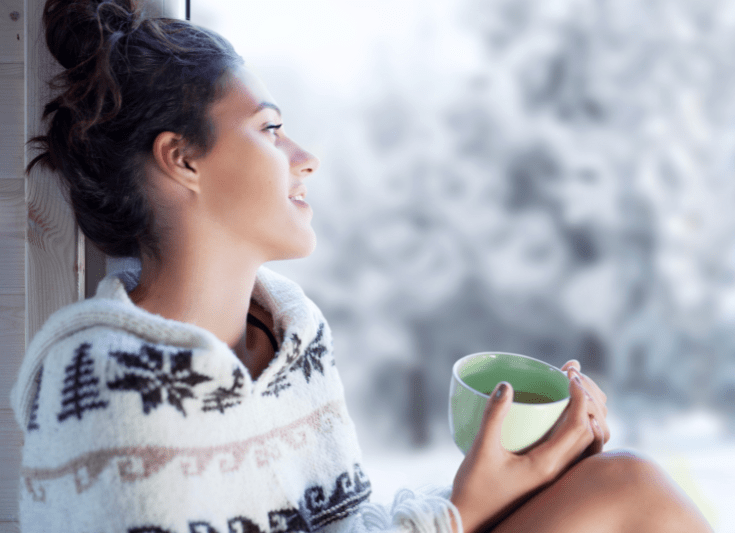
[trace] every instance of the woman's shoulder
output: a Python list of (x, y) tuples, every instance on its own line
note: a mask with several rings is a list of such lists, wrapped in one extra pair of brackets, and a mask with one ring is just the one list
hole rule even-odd
[[(127, 298), (126, 285), (116, 273), (105, 278), (100, 284), (95, 297), (67, 305), (53, 313), (34, 336), (27, 350), (11, 395), (11, 402), (20, 427), (27, 427), (40, 378), (63, 384), (71, 380), (81, 387), (86, 383), (84, 379), (73, 380), (73, 376), (89, 375), (90, 380), (103, 380), (109, 374), (113, 383), (120, 381), (111, 374), (128, 375), (127, 381), (136, 381), (141, 388), (146, 379), (157, 380), (162, 369), (186, 371), (192, 364), (212, 366), (211, 362), (198, 363), (196, 355), (220, 350), (226, 352), (212, 334), (200, 328), (152, 315), (137, 307)], [(230, 365), (225, 371), (229, 376), (232, 357), (225, 356)], [(197, 380), (193, 373), (190, 379)], [(60, 390), (66, 390), (66, 384)]]

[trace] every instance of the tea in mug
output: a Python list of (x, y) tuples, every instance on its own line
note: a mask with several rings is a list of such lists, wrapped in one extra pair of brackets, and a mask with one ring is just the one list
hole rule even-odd
[(529, 392), (516, 390), (514, 393), (513, 401), (521, 403), (538, 404), (549, 403), (554, 401), (553, 399), (546, 395), (534, 392)]
[[(495, 387), (496, 383), (494, 379), (483, 373), (466, 375), (464, 378), (465, 383), (474, 389), (485, 394), (491, 394)], [(514, 394), (513, 401), (518, 403), (537, 404), (550, 403), (557, 400), (542, 392), (534, 392), (518, 390), (514, 390)]]

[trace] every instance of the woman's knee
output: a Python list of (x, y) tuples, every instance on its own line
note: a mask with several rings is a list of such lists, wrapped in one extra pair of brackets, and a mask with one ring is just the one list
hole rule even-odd
[(575, 475), (584, 480), (581, 484), (588, 486), (584, 489), (604, 495), (605, 502), (627, 509), (675, 498), (680, 490), (661, 467), (654, 462), (628, 450), (617, 450), (615, 451), (602, 453), (586, 458), (577, 465)]
[(630, 495), (632, 479), (645, 479), (647, 466), (641, 458), (627, 452), (600, 453), (584, 459), (539, 493), (500, 524), (496, 531), (503, 533), (517, 531), (530, 531), (547, 533), (576, 532), (617, 533), (625, 530), (630, 520), (631, 504), (634, 500)]
[(587, 458), (580, 462), (575, 468), (579, 471), (579, 475), (583, 476), (587, 479), (595, 480), (598, 484), (602, 482), (611, 490), (624, 489), (628, 492), (634, 487), (639, 485), (644, 486), (652, 482), (660, 472), (655, 464), (632, 452), (624, 450), (616, 450), (616, 451), (600, 453)]
[(712, 532), (706, 522), (694, 505), (681, 495), (662, 469), (650, 461), (629, 451), (614, 451), (594, 455), (581, 461), (544, 490), (535, 496), (509, 516), (494, 530), (498, 533), (508, 533), (518, 531), (530, 531), (548, 533), (566, 533), (575, 532), (618, 533), (626, 531), (643, 531), (647, 533), (694, 532)]
[(580, 462), (578, 474), (586, 480), (586, 484), (594, 484), (604, 495), (605, 505), (616, 509), (616, 516), (622, 518), (621, 528), (653, 532), (658, 531), (712, 531), (699, 510), (662, 468), (655, 463), (630, 451), (621, 450), (594, 455)]

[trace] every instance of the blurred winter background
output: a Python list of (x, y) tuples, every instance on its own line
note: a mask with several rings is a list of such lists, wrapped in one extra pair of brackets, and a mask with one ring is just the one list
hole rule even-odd
[(271, 265), (299, 282), (331, 321), (337, 357), (378, 500), (388, 501), (397, 485), (449, 484), (462, 457), (449, 440), (447, 398), (451, 365), (461, 355), (488, 350), (522, 353), (559, 365), (574, 357), (608, 394), (613, 438), (608, 448), (628, 447), (654, 457), (693, 498), (719, 533), (735, 531), (735, 263), (735, 3), (723, 0), (193, 0), (192, 21), (222, 32), (263, 78), (284, 112), (285, 127), (292, 137), (319, 156), (323, 166), (307, 183), (319, 245), (309, 259)]

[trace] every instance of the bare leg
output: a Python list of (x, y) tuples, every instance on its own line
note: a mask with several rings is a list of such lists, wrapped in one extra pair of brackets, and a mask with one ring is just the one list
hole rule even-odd
[(527, 533), (572, 533), (576, 532), (615, 533), (643, 532), (648, 533), (683, 533), (712, 532), (711, 528), (694, 504), (689, 500), (657, 465), (626, 452), (601, 453), (585, 459), (576, 465), (551, 485), (530, 499), (493, 529), (492, 533), (522, 532)]

